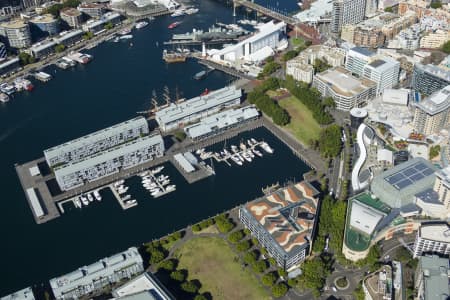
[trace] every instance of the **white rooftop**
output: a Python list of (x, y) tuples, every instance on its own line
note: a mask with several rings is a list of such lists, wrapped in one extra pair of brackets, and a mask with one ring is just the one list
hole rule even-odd
[(385, 215), (384, 213), (362, 203), (358, 201), (354, 200), (352, 203), (351, 213), (350, 220), (350, 225), (360, 231), (368, 235), (371, 235), (380, 221)]
[(147, 273), (143, 273), (143, 274), (128, 282), (113, 291), (112, 295), (120, 299), (126, 296), (131, 295), (145, 291), (151, 291), (159, 296), (161, 300), (166, 300), (171, 299), (161, 287), (159, 283), (153, 277)]
[(429, 114), (433, 115), (443, 111), (449, 108), (450, 106), (450, 85), (449, 85), (444, 88), (434, 93), (427, 98), (420, 102), (415, 105)]
[(430, 240), (435, 241), (450, 243), (450, 229), (448, 225), (444, 224), (431, 224), (429, 225), (422, 225), (420, 228), (420, 236), (421, 238)]
[(409, 91), (406, 89), (385, 89), (382, 96), (382, 102), (388, 104), (399, 105), (406, 106), (408, 103)]
[(0, 298), (0, 300), (34, 300), (35, 298), (31, 288), (29, 287), (24, 289), (23, 289), (6, 296)]
[(307, 10), (302, 11), (295, 15), (293, 17), (298, 19), (302, 22), (316, 22), (329, 13), (331, 13), (333, 0), (317, 0), (311, 4), (311, 7)]

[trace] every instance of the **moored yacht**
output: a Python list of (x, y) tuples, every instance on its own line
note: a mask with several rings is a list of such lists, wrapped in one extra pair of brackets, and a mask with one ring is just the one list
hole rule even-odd
[(87, 193), (87, 197), (89, 202), (93, 202), (94, 200), (94, 199), (91, 193)]
[(269, 145), (269, 144), (265, 142), (261, 142), (261, 144), (260, 145), (263, 150), (268, 153), (273, 153), (274, 151)]
[(102, 199), (102, 198), (98, 190), (95, 190), (93, 193), (95, 198), (97, 201), (101, 201)]

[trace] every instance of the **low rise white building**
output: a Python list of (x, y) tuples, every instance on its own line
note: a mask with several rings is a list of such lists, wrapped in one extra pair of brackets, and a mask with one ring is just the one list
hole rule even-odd
[(433, 254), (450, 255), (450, 229), (449, 225), (445, 224), (422, 224), (422, 225), (417, 232), (415, 242), (413, 248), (414, 255), (413, 256), (414, 258), (419, 257), (425, 254)]
[(229, 46), (219, 50), (214, 50), (210, 51), (211, 59), (220, 62), (234, 63), (240, 61), (245, 61), (258, 62), (263, 60), (274, 53), (274, 51), (287, 47), (287, 41), (285, 37), (286, 25), (284, 22), (276, 23), (276, 24), (272, 21), (259, 26), (255, 34), (248, 38), (234, 45)]

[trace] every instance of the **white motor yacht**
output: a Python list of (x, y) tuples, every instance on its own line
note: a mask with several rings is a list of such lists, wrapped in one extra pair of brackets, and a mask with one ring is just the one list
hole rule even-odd
[(80, 208), (82, 207), (82, 204), (80, 200), (81, 199), (75, 198), (73, 201), (75, 207)]
[(94, 200), (94, 199), (91, 193), (87, 193), (87, 197), (89, 201), (89, 202), (93, 202)]
[(274, 151), (269, 145), (269, 144), (265, 142), (261, 142), (260, 147), (261, 145), (261, 147), (265, 152), (270, 153), (272, 154)]
[(121, 200), (124, 201), (129, 200), (131, 197), (131, 195), (126, 195), (122, 197)]
[(98, 190), (95, 190), (93, 193), (95, 198), (96, 198), (97, 201), (101, 201), (102, 199), (102, 198)]
[(87, 198), (83, 195), (82, 196), (81, 194), (80, 199), (84, 206), (85, 204), (85, 206), (89, 205), (89, 202)]

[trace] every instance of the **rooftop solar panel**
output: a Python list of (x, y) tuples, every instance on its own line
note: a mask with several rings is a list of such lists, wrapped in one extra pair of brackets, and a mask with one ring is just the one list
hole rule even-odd
[(417, 173), (413, 175), (410, 178), (408, 178), (414, 182), (418, 181), (425, 177), (422, 173)]
[(397, 182), (402, 180), (403, 178), (404, 180), (404, 175), (400, 173), (395, 173), (397, 174), (394, 174), (386, 178), (386, 179), (389, 183), (394, 184)]
[(417, 171), (411, 168), (407, 168), (409, 169), (405, 169), (403, 172), (403, 174), (409, 177), (410, 176), (416, 173)]
[(421, 163), (418, 163), (413, 166), (418, 170), (423, 171), (421, 170), (429, 169), (425, 164)]
[(413, 183), (412, 181), (408, 179), (405, 179), (401, 181), (395, 184), (395, 185), (397, 188), (398, 189), (402, 189), (412, 184)]

